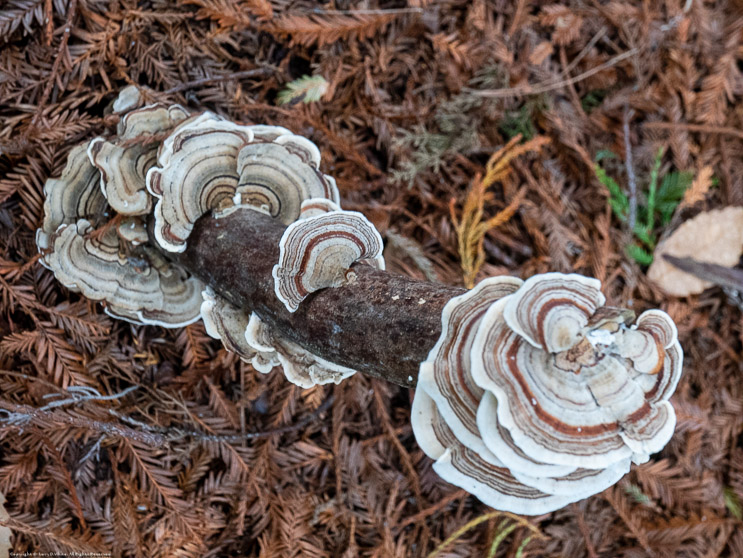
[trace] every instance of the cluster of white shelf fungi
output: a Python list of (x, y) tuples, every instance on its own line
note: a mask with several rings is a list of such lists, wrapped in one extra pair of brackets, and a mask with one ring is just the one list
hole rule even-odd
[[(178, 328), (203, 318), (208, 333), (264, 374), (280, 365), (288, 380), (304, 388), (344, 380), (355, 370), (330, 361), (285, 337), (260, 315), (236, 306), (205, 285), (169, 255), (185, 251), (196, 221), (210, 212), (216, 219), (238, 212), (246, 219), (260, 211), (286, 225), (273, 271), (275, 295), (289, 312), (295, 312), (311, 293), (350, 283), (360, 265), (384, 269), (382, 237), (362, 214), (342, 210), (335, 180), (319, 171), (320, 152), (312, 142), (281, 127), (239, 125), (207, 112), (193, 114), (179, 105), (146, 104), (137, 88), (126, 88), (112, 106), (121, 117), (116, 132), (73, 149), (61, 177), (46, 182), (45, 218), (36, 238), (43, 262), (66, 287), (104, 304), (107, 314), (136, 323)], [(493, 508), (531, 515), (545, 513), (597, 493), (617, 482), (629, 469), (631, 462), (641, 463), (665, 446), (674, 431), (675, 415), (669, 400), (681, 375), (683, 356), (674, 323), (664, 311), (648, 310), (635, 319), (632, 311), (605, 306), (598, 280), (577, 275), (550, 273), (523, 280), (506, 276), (486, 279), (469, 292), (449, 299), (440, 317), (441, 335), (420, 367), (412, 413), (413, 431), (440, 477), (465, 489)]]

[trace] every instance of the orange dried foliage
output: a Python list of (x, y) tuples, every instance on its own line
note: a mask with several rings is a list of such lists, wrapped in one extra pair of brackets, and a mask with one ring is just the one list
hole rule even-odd
[(470, 289), (474, 286), (477, 275), (486, 259), (483, 247), (484, 239), (487, 232), (507, 222), (517, 211), (526, 193), (526, 189), (522, 188), (510, 201), (506, 207), (490, 218), (483, 220), (485, 203), (492, 200), (492, 193), (487, 190), (497, 182), (504, 180), (510, 172), (510, 161), (526, 153), (539, 151), (541, 147), (550, 143), (547, 137), (537, 137), (522, 144), (518, 144), (522, 136), (516, 136), (491, 156), (487, 163), (484, 178), (477, 174), (468, 192), (460, 216), (456, 215), (456, 200), (452, 199), (449, 206), (450, 216), (457, 234), (460, 259), (465, 286)]

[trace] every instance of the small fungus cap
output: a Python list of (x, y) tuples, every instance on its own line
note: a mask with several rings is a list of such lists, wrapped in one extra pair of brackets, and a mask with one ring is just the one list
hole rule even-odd
[(55, 234), (48, 253), (43, 258), (47, 266), (54, 271), (55, 277), (65, 286), (93, 300), (106, 302), (106, 312), (114, 316), (143, 324), (161, 325), (167, 327), (178, 327), (192, 323), (199, 318), (201, 283), (175, 266), (166, 263), (158, 269), (143, 253), (138, 258), (120, 252), (120, 239), (116, 228), (111, 227), (100, 235), (95, 235), (89, 221), (80, 218), (76, 224), (62, 225)]
[(44, 186), (44, 215), (42, 226), (37, 230), (36, 241), (40, 252), (51, 248), (52, 237), (60, 226), (76, 223), (78, 219), (85, 219), (96, 223), (107, 215), (108, 204), (99, 187), (100, 174), (90, 162), (87, 155), (88, 143), (73, 148), (68, 157), (66, 165), (60, 177), (48, 179)]
[(125, 114), (119, 122), (117, 137), (109, 139), (99, 137), (91, 141), (88, 148), (88, 155), (92, 164), (100, 171), (101, 189), (109, 204), (117, 213), (127, 215), (144, 215), (150, 213), (152, 206), (152, 200), (145, 187), (145, 178), (147, 173), (156, 163), (159, 143), (155, 137), (170, 130), (179, 122), (189, 117), (187, 111), (178, 105), (168, 106), (158, 104), (141, 108)]
[(197, 219), (211, 211), (226, 214), (233, 207), (248, 207), (268, 213), (287, 225), (299, 217), (302, 202), (306, 199), (324, 197), (337, 204), (339, 197), (334, 180), (319, 171), (320, 153), (313, 143), (281, 127), (237, 125), (208, 112), (184, 120), (163, 142), (159, 150), (156, 167), (149, 170), (146, 178), (147, 190), (158, 199), (155, 209), (155, 235), (159, 244), (168, 251), (181, 252), (186, 249), (187, 240)]
[[(382, 257), (383, 241), (377, 230), (361, 213), (338, 210), (323, 212), (315, 207), (319, 213), (292, 223), (285, 231), (280, 241), (279, 263), (273, 269), (275, 293), (291, 313), (297, 310), (301, 301), (311, 293), (324, 288), (338, 287), (346, 283), (348, 271), (355, 262), (365, 261), (378, 268), (385, 269)], [(304, 204), (306, 210), (315, 204)]]

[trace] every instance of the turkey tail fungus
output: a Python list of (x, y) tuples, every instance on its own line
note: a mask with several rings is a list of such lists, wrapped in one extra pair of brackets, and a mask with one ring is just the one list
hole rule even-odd
[(320, 152), (312, 142), (281, 127), (237, 125), (209, 112), (191, 114), (179, 105), (138, 107), (143, 100), (129, 91), (113, 105), (123, 112), (116, 135), (94, 140), (73, 150), (61, 178), (47, 181), (44, 223), (36, 235), (42, 263), (67, 287), (104, 304), (107, 313), (136, 323), (178, 327), (203, 318), (208, 333), (264, 374), (279, 365), (288, 380), (304, 388), (343, 380), (357, 371), (416, 389), (411, 419), (416, 438), (442, 478), (473, 493), (493, 508), (528, 514), (542, 514), (601, 491), (620, 480), (633, 462), (642, 463), (666, 445), (674, 430), (676, 413), (668, 401), (680, 377), (683, 357), (674, 323), (663, 311), (648, 310), (635, 321), (631, 311), (606, 306), (597, 279), (551, 272), (524, 280), (506, 276), (486, 279), (470, 291), (416, 280), (384, 272), (382, 237), (362, 214), (342, 210), (334, 179), (320, 172)]

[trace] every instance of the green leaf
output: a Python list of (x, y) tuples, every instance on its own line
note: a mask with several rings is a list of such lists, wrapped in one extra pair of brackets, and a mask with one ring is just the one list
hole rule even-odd
[(594, 168), (595, 173), (600, 183), (606, 187), (609, 192), (610, 197), (609, 202), (615, 215), (624, 222), (627, 218), (629, 210), (629, 203), (628, 199), (616, 181), (608, 175), (604, 169), (600, 165), (596, 164)]
[(657, 194), (656, 209), (661, 216), (661, 222), (664, 226), (669, 223), (676, 208), (681, 201), (686, 190), (691, 186), (694, 176), (692, 172), (685, 172), (674, 171), (665, 175)]
[(738, 496), (732, 487), (724, 487), (724, 499), (725, 505), (728, 510), (732, 516), (739, 520), (743, 520), (743, 507)]
[(647, 200), (647, 227), (650, 232), (655, 228), (655, 210), (658, 176), (662, 162), (662, 158), (664, 153), (664, 148), (662, 147), (657, 151), (652, 170), (651, 170)]
[(609, 150), (599, 150), (595, 157), (595, 162), (598, 163), (604, 159), (615, 159), (618, 157), (617, 156), (613, 151)]
[(303, 101), (306, 104), (320, 100), (327, 91), (329, 85), (323, 76), (311, 76), (305, 75), (295, 80), (287, 83), (285, 89), (279, 92), (277, 97), (277, 101), (281, 106), (286, 104), (293, 105)]
[(626, 251), (627, 255), (636, 261), (640, 265), (648, 266), (652, 263), (653, 259), (653, 255), (649, 252), (640, 246), (636, 244), (631, 244), (626, 247)]

